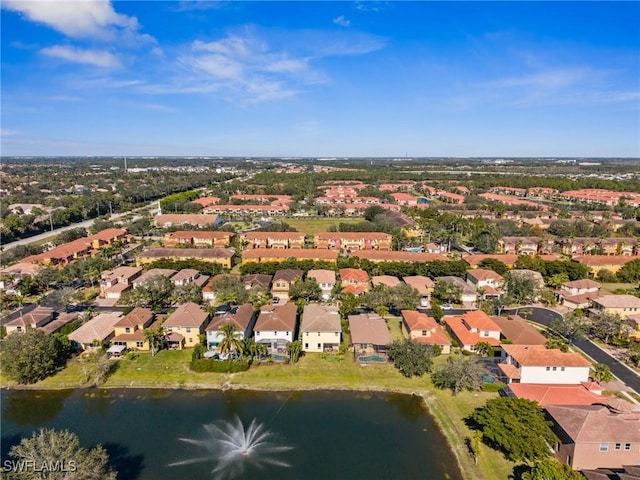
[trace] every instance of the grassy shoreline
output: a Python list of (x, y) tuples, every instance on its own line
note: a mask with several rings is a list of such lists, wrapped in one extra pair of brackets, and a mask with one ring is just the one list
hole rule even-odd
[[(473, 392), (464, 392), (454, 397), (447, 391), (435, 390), (428, 377), (406, 379), (391, 365), (358, 366), (349, 355), (342, 361), (316, 354), (306, 355), (296, 365), (262, 364), (247, 371), (231, 374), (191, 372), (188, 368), (191, 351), (162, 351), (155, 357), (145, 354), (138, 354), (134, 359), (124, 358), (119, 360), (118, 367), (100, 389), (173, 389), (196, 390), (200, 389), (272, 391), (354, 391), (409, 394), (421, 397), (425, 409), (432, 417), (445, 437), (457, 461), (462, 477), (466, 479), (488, 480), (508, 478), (514, 466), (499, 453), (484, 446), (476, 466), (465, 443), (465, 438), (472, 434), (462, 419), (477, 407), (483, 405), (487, 399), (496, 397), (497, 393)], [(67, 367), (51, 377), (32, 385), (16, 385), (0, 376), (0, 385), (4, 388), (31, 390), (55, 390), (88, 388), (82, 381), (82, 372), (78, 362), (72, 359)], [(445, 357), (438, 357), (436, 362), (444, 361)]]

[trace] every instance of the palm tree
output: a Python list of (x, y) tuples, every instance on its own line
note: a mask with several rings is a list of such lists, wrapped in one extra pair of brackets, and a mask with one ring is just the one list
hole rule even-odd
[(592, 366), (592, 378), (599, 383), (603, 383), (610, 382), (614, 377), (609, 366), (605, 364), (601, 363), (597, 363)]
[(296, 341), (288, 342), (286, 345), (286, 349), (290, 357), (290, 363), (292, 364), (296, 363), (299, 359), (302, 353), (302, 342), (298, 340)]
[(256, 357), (258, 353), (258, 345), (253, 338), (247, 338), (242, 341), (242, 355), (246, 356), (252, 359)]
[(486, 357), (490, 355), (493, 355), (493, 349), (491, 345), (487, 342), (481, 341), (475, 345), (476, 349), (476, 353), (477, 353), (483, 357)]
[(242, 334), (238, 330), (235, 324), (229, 323), (225, 323), (220, 328), (220, 332), (216, 335), (222, 338), (218, 345), (218, 347), (222, 353), (241, 352), (243, 347), (242, 338)]
[(165, 338), (165, 332), (163, 326), (158, 328), (154, 328), (148, 329), (143, 332), (145, 338), (149, 343), (151, 350), (152, 357), (156, 355), (158, 351), (162, 348)]

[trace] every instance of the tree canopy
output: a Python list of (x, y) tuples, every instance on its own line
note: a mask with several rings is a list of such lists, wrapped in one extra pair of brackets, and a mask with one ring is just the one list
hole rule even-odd
[(446, 362), (438, 366), (432, 374), (431, 378), (433, 383), (436, 387), (441, 389), (448, 388), (452, 390), (453, 395), (455, 395), (463, 390), (480, 390), (482, 383), (482, 376), (484, 372), (484, 367), (480, 364), (476, 358), (458, 357), (448, 357)]
[(549, 446), (557, 439), (550, 428), (551, 422), (546, 420), (544, 413), (538, 403), (526, 399), (502, 397), (489, 400), (484, 406), (476, 409), (470, 418), (476, 428), (482, 432), (484, 442), (493, 448), (501, 450), (507, 458), (513, 461), (533, 461), (548, 458), (551, 454)]
[(410, 339), (395, 340), (388, 346), (388, 355), (396, 367), (405, 377), (420, 376), (431, 371), (434, 357), (440, 354), (440, 350), (430, 345), (422, 344)]

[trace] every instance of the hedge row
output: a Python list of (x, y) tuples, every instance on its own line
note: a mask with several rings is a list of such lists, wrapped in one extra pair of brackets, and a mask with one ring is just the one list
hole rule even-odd
[(232, 360), (222, 361), (210, 359), (200, 359), (191, 361), (190, 366), (191, 371), (199, 372), (235, 373), (248, 370), (250, 366), (248, 362), (241, 360)]

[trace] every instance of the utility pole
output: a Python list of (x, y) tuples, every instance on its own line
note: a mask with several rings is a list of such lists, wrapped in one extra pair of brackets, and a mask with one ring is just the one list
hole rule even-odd
[(49, 216), (50, 218), (50, 226), (52, 233), (54, 229), (54, 227), (53, 229), (52, 214), (51, 212)]

